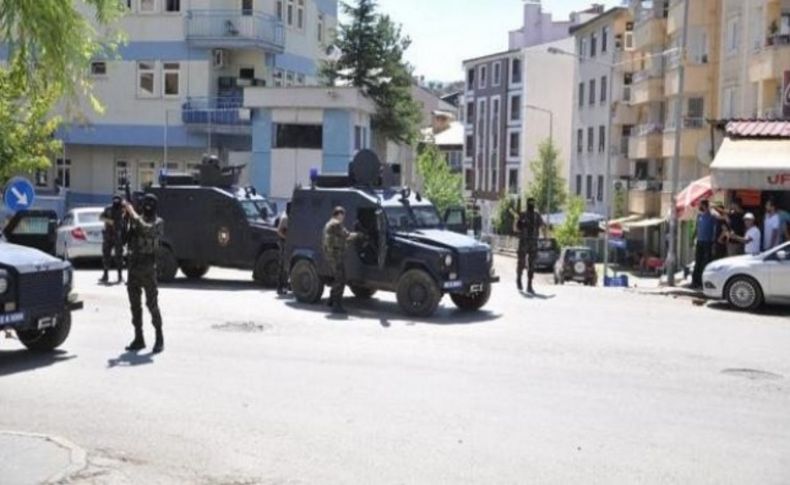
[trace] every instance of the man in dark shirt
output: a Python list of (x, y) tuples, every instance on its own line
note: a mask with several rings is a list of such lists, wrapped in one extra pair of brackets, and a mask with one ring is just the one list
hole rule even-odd
[(717, 220), (711, 212), (708, 200), (703, 200), (700, 204), (696, 227), (696, 240), (695, 265), (692, 277), (692, 288), (702, 288), (702, 275), (705, 268), (711, 260), (713, 245), (715, 241)]
[(527, 275), (528, 281), (527, 292), (534, 295), (533, 282), (535, 267), (535, 263), (537, 256), (539, 234), (543, 224), (542, 217), (535, 211), (535, 200), (531, 198), (527, 200), (527, 211), (516, 215), (515, 227), (519, 240), (519, 244), (517, 256), (517, 287), (520, 292), (523, 288), (522, 283), (522, 276), (525, 269), (527, 270)]
[(740, 198), (735, 198), (732, 202), (728, 216), (729, 226), (729, 230), (737, 237), (728, 239), (728, 256), (735, 256), (744, 254), (744, 245), (741, 241), (745, 236), (746, 229), (744, 219), (744, 212)]

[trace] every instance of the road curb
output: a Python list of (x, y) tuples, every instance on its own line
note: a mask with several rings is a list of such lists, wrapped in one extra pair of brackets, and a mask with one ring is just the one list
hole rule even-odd
[(68, 466), (63, 470), (45, 479), (42, 483), (56, 483), (65, 481), (70, 477), (84, 470), (88, 464), (86, 451), (72, 442), (56, 436), (34, 433), (4, 430), (0, 430), (0, 435), (11, 436), (16, 436), (26, 438), (31, 438), (46, 441), (66, 450), (69, 454), (70, 462)]

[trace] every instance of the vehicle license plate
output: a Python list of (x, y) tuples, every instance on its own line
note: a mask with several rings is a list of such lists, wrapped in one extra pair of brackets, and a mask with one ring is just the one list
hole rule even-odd
[(0, 315), (0, 325), (10, 324), (23, 322), (25, 318), (24, 312), (16, 312), (14, 313), (4, 314)]

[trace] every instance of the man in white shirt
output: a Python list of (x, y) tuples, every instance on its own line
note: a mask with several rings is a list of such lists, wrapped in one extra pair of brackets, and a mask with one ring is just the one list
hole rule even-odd
[(732, 232), (730, 234), (730, 239), (740, 242), (744, 244), (744, 254), (749, 255), (755, 255), (761, 253), (761, 233), (755, 222), (755, 216), (748, 212), (743, 218), (746, 230), (743, 238)]
[(768, 200), (766, 204), (766, 211), (763, 234), (764, 235), (763, 250), (768, 250), (779, 245), (781, 242), (782, 237), (781, 230), (781, 219), (773, 200)]

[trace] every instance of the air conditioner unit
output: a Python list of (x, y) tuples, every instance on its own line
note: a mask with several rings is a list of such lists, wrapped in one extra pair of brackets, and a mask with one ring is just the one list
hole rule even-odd
[(238, 110), (238, 116), (240, 121), (250, 121), (251, 117), (251, 111), (252, 110), (243, 108)]
[(635, 50), (634, 41), (634, 36), (633, 32), (626, 32), (624, 35), (624, 50), (627, 51), (631, 51)]
[(225, 67), (226, 59), (226, 51), (223, 49), (214, 49), (212, 52), (212, 67), (215, 69), (221, 69)]

